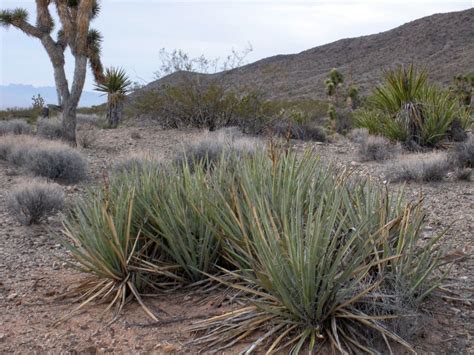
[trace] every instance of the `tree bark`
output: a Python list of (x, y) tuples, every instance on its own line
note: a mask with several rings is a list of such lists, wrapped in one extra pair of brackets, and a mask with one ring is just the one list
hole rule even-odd
[(122, 118), (124, 103), (123, 105), (123, 100), (119, 99), (118, 100), (114, 100), (109, 98), (109, 102), (107, 106), (107, 119), (109, 127), (114, 128), (118, 127), (119, 124)]

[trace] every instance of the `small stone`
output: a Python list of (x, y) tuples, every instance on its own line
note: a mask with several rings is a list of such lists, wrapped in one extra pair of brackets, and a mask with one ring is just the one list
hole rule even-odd
[(6, 334), (4, 333), (0, 333), (0, 342), (4, 341), (6, 338)]
[(12, 300), (18, 296), (18, 294), (16, 293), (12, 293), (7, 296), (7, 300)]

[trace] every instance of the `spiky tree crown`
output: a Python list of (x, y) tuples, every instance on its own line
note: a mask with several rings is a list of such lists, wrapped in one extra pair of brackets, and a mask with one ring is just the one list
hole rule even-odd
[[(46, 39), (51, 41), (55, 47), (60, 48), (64, 51), (68, 46), (74, 55), (86, 55), (90, 60), (90, 65), (95, 78), (99, 82), (103, 81), (103, 70), (100, 58), (102, 36), (96, 29), (89, 29), (89, 23), (99, 14), (100, 6), (98, 0), (36, 0), (37, 14), (36, 25), (31, 24), (28, 20), (28, 13), (26, 9), (20, 8), (0, 11), (0, 25), (7, 28), (11, 26), (18, 28), (28, 35), (42, 40)], [(55, 26), (49, 7), (53, 5), (55, 6), (60, 22), (61, 27), (58, 29), (56, 40), (51, 39), (51, 34)]]

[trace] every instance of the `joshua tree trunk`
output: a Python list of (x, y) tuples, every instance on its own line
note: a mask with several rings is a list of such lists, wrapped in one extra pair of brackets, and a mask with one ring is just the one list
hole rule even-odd
[[(90, 22), (98, 13), (98, 0), (78, 0), (73, 2), (66, 0), (36, 0), (37, 13), (36, 26), (29, 23), (27, 11), (21, 8), (0, 11), (0, 24), (6, 26), (14, 26), (28, 35), (39, 39), (46, 51), (53, 66), (55, 83), (58, 95), (58, 104), (62, 110), (62, 122), (64, 138), (72, 144), (76, 144), (76, 112), (84, 85), (86, 76), (87, 64), (89, 59), (96, 79), (102, 75), (102, 66), (100, 60), (100, 49), (101, 35), (96, 31), (89, 28)], [(75, 59), (75, 67), (73, 80), (70, 90), (65, 72), (65, 60), (64, 51), (68, 46)], [(54, 27), (54, 22), (49, 10), (50, 5), (55, 5), (61, 25), (60, 29), (57, 34), (57, 40), (53, 39), (51, 34)]]
[(122, 100), (113, 100), (113, 98), (107, 106), (107, 119), (108, 123), (111, 128), (115, 128), (118, 127), (119, 123), (120, 123), (122, 118), (123, 108), (124, 105)]

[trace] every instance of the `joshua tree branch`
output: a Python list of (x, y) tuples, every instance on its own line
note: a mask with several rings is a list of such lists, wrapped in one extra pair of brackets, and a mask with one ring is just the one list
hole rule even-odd
[(54, 27), (54, 22), (51, 15), (49, 10), (48, 7), (50, 3), (50, 0), (36, 0), (37, 8), (37, 18), (36, 27), (42, 31), (42, 32), (50, 34)]

